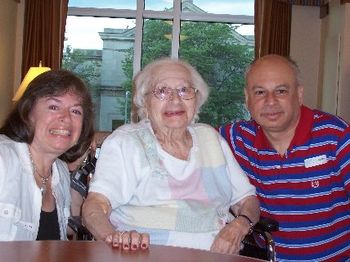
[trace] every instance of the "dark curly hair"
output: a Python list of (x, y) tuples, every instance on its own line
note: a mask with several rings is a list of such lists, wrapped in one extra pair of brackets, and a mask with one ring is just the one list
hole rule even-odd
[(68, 92), (75, 94), (81, 98), (83, 113), (83, 121), (82, 130), (79, 138), (77, 144), (72, 147), (60, 156), (59, 158), (67, 162), (72, 162), (74, 161), (84, 154), (89, 147), (93, 139), (94, 133), (94, 116), (92, 98), (84, 82), (77, 75), (65, 70), (52, 70), (44, 73), (35, 78), (30, 84), (22, 96), (8, 116), (3, 125), (0, 129), (0, 133), (5, 135), (17, 142), (24, 142), (28, 144), (32, 143), (34, 136), (34, 128), (31, 123), (29, 116), (39, 98), (64, 95)]

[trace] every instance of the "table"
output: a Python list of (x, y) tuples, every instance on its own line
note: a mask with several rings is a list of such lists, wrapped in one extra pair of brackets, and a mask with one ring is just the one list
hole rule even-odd
[(193, 249), (163, 246), (151, 246), (149, 250), (145, 251), (123, 251), (109, 246), (103, 242), (89, 241), (16, 241), (12, 242), (0, 242), (0, 261), (19, 262), (25, 261), (32, 262), (104, 262), (111, 261), (116, 262), (120, 261), (127, 262), (135, 262), (139, 261), (146, 262), (156, 262), (160, 261), (173, 262), (223, 262), (256, 262), (262, 260), (233, 255), (226, 255)]

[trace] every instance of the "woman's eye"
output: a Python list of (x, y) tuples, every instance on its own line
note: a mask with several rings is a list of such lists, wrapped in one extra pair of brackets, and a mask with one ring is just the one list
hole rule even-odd
[(58, 110), (58, 106), (54, 105), (50, 105), (49, 108), (51, 110)]
[(82, 110), (76, 109), (74, 109), (72, 110), (73, 114), (80, 115), (82, 115), (82, 113), (83, 115)]
[(169, 91), (167, 87), (162, 87), (158, 88), (158, 90), (159, 94), (167, 94)]
[(180, 87), (179, 89), (181, 93), (189, 93), (190, 92), (190, 88), (189, 88), (185, 86), (184, 87)]
[(159, 88), (158, 90), (160, 94), (162, 94), (166, 93), (166, 89), (164, 88)]

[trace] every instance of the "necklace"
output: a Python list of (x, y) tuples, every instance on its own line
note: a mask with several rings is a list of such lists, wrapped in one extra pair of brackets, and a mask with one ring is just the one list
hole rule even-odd
[(52, 170), (47, 177), (43, 176), (39, 173), (36, 165), (34, 161), (30, 150), (29, 149), (29, 154), (33, 170), (33, 174), (35, 174), (35, 173), (39, 176), (41, 181), (41, 186), (40, 184), (39, 188), (42, 194), (44, 194), (47, 188), (47, 183), (49, 179), (52, 174)]

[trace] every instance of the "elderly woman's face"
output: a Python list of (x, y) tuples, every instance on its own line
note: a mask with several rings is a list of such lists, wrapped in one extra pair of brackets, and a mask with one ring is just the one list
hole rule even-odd
[(171, 129), (184, 129), (190, 124), (195, 114), (196, 104), (196, 94), (191, 85), (190, 74), (187, 69), (180, 65), (172, 64), (173, 65), (168, 65), (157, 68), (156, 73), (156, 81), (149, 91), (155, 93), (150, 93), (146, 98), (146, 105), (148, 116), (153, 126), (162, 129), (166, 128)]
[(83, 122), (83, 110), (80, 98), (75, 94), (69, 92), (61, 96), (45, 97), (38, 99), (29, 115), (30, 120), (35, 130), (32, 145), (40, 149), (44, 152), (58, 156), (65, 152), (77, 143), (81, 133)]

